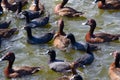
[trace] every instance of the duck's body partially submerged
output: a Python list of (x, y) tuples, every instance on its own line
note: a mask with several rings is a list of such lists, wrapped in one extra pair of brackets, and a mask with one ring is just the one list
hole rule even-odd
[(46, 33), (42, 35), (38, 38), (33, 36), (32, 33), (31, 28), (29, 27), (25, 27), (25, 29), (27, 33), (27, 42), (31, 44), (43, 44), (48, 42), (51, 41), (54, 35), (54, 32), (52, 32)]
[(4, 29), (8, 28), (11, 23), (11, 21), (6, 22), (8, 21), (3, 21), (1, 22), (0, 23), (0, 29)]
[(98, 4), (98, 8), (103, 9), (120, 9), (120, 0), (95, 0), (95, 4), (96, 2)]
[(62, 16), (74, 17), (79, 16), (83, 16), (84, 13), (82, 12), (80, 12), (70, 7), (64, 7), (64, 5), (69, 1), (67, 0), (63, 0), (61, 3), (57, 4), (55, 8), (54, 7), (54, 12), (59, 15)]
[(64, 73), (67, 72), (71, 72), (72, 65), (73, 66), (79, 67), (77, 65), (77, 63), (72, 62), (74, 63), (64, 62), (66, 61), (56, 59), (56, 52), (54, 50), (50, 50), (46, 53), (48, 54), (50, 58), (49, 57), (50, 61), (49, 59), (49, 65), (50, 69), (51, 69), (56, 72)]
[(25, 12), (24, 10), (23, 15), (25, 15), (26, 19), (26, 25), (27, 25), (32, 28), (41, 27), (43, 27), (48, 24), (50, 15), (49, 13), (44, 17), (42, 17), (36, 18), (30, 21), (29, 13), (26, 11)]
[(81, 67), (84, 67), (86, 65), (90, 65), (94, 60), (94, 55), (91, 51), (90, 49), (90, 45), (88, 43), (87, 46), (86, 54), (85, 54), (76, 60), (75, 62), (79, 63), (80, 68)]
[[(5, 9), (10, 10), (14, 12), (17, 10), (19, 3), (19, 1), (14, 3), (9, 3), (8, 0), (3, 0), (2, 3), (2, 5)], [(26, 0), (25, 2), (23, 1), (21, 1), (22, 3), (22, 7), (26, 5), (27, 4)]]
[(14, 33), (18, 31), (17, 28), (13, 28), (11, 29), (0, 29), (0, 37), (3, 38), (8, 38), (12, 36), (13, 34), (14, 36)]
[(53, 45), (61, 50), (65, 51), (69, 45), (70, 43), (70, 41), (67, 37), (66, 39), (66, 35), (63, 30), (64, 28), (64, 22), (61, 18), (58, 22), (58, 25), (59, 29), (57, 33), (55, 34), (54, 38)]
[(94, 30), (96, 27), (96, 21), (93, 19), (88, 20), (85, 24), (85, 25), (89, 25), (90, 27), (89, 33), (88, 31), (85, 37), (85, 40), (90, 43), (97, 43), (110, 42), (116, 40), (118, 40), (120, 36), (120, 34), (116, 34), (102, 33), (98, 33), (94, 34)]
[(41, 67), (32, 67), (28, 66), (18, 67), (14, 68), (12, 67), (15, 59), (15, 56), (13, 52), (8, 52), (6, 55), (1, 58), (0, 57), (0, 61), (5, 61), (6, 60), (10, 63), (8, 65), (4, 70), (4, 75), (8, 78), (15, 78), (24, 76), (33, 74), (34, 73), (35, 73), (41, 69)]
[[(67, 35), (67, 38), (70, 39), (71, 43), (71, 47), (76, 50), (85, 51), (87, 50), (87, 44), (89, 43), (77, 42), (73, 34), (71, 33)], [(91, 51), (98, 50), (98, 47), (96, 45), (88, 44), (90, 45), (90, 49)]]

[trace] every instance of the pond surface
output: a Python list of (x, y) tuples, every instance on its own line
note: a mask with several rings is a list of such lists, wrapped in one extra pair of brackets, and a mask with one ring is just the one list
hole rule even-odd
[[(70, 62), (74, 61), (75, 59), (84, 54), (84, 52), (72, 50), (68, 52), (64, 52), (57, 49), (52, 46), (52, 42), (48, 43), (49, 44), (32, 45), (27, 43), (26, 40), (26, 31), (21, 29), (23, 26), (24, 28), (25, 20), (19, 20), (14, 18), (14, 13), (10, 12), (5, 12), (3, 16), (0, 17), (0, 20), (12, 20), (12, 25), (11, 23), (10, 28), (16, 27), (19, 29), (19, 33), (14, 36), (11, 38), (3, 41), (1, 46), (1, 50), (5, 49), (7, 47), (11, 46), (10, 48), (5, 51), (1, 52), (0, 56), (4, 55), (5, 53), (9, 51), (13, 51), (14, 52), (16, 56), (16, 60), (15, 61), (14, 66), (22, 66), (26, 65), (35, 66), (44, 66), (44, 69), (35, 74), (34, 75), (21, 78), (13, 79), (11, 80), (54, 80), (61, 76), (63, 76), (63, 74), (57, 73), (49, 69), (48, 64), (48, 60), (49, 60), (47, 55), (40, 55), (43, 54), (49, 49), (55, 49), (57, 54), (57, 58), (59, 59), (63, 59)], [(86, 18), (71, 18), (63, 17), (65, 27), (64, 31), (67, 33), (72, 33), (74, 34), (77, 41), (80, 41), (85, 42), (85, 39), (84, 39), (86, 32), (90, 29), (88, 28), (90, 27), (81, 25), (84, 22), (88, 19), (92, 18), (96, 20), (97, 24), (97, 28), (96, 28), (95, 32), (106, 32), (115, 34), (120, 33), (120, 9), (119, 11), (111, 10), (101, 10), (97, 8), (97, 6), (92, 4), (93, 0), (69, 0), (68, 4), (66, 5), (72, 7), (80, 11), (82, 11), (86, 13)], [(94, 62), (90, 65), (89, 65), (84, 69), (79, 68), (78, 70), (82, 72), (80, 73), (84, 79), (85, 80), (109, 80), (108, 71), (109, 65), (114, 61), (113, 57), (108, 54), (113, 51), (116, 50), (120, 51), (120, 44), (119, 40), (114, 42), (100, 44), (96, 44), (101, 47), (101, 50), (95, 51), (93, 52), (95, 57), (95, 58)], [(33, 34), (37, 36), (38, 36), (46, 32), (53, 30), (58, 30), (56, 22), (60, 17), (56, 15), (53, 13), (53, 9), (56, 5), (57, 4), (61, 2), (63, 0), (41, 0), (41, 3), (43, 3), (46, 9), (46, 11), (49, 11), (50, 13), (50, 19), (49, 24), (45, 27), (47, 28), (39, 28), (33, 29)], [(9, 80), (7, 79), (6, 79), (3, 73), (3, 70), (7, 64), (7, 62), (1, 62), (0, 65), (0, 80)], [(26, 6), (25, 9), (29, 8), (31, 2), (30, 0), (29, 5)]]

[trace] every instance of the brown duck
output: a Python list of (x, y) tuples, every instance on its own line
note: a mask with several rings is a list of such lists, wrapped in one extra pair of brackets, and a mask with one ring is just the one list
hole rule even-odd
[(69, 0), (62, 0), (62, 2), (56, 5), (54, 9), (54, 11), (57, 15), (64, 16), (72, 17), (79, 16), (83, 16), (84, 13), (82, 12), (80, 12), (70, 7), (64, 7), (65, 5), (68, 1)]
[(98, 6), (98, 8), (103, 9), (120, 9), (120, 0), (95, 0), (95, 4), (96, 2)]
[[(3, 0), (2, 3), (2, 5), (5, 9), (10, 10), (14, 12), (18, 9), (19, 1), (14, 3), (9, 3), (8, 0)], [(28, 2), (26, 1), (22, 1), (22, 7), (26, 5)]]
[(96, 21), (94, 19), (90, 19), (85, 23), (83, 24), (91, 26), (90, 27), (90, 29), (87, 33), (85, 37), (85, 40), (90, 43), (97, 43), (110, 42), (116, 40), (118, 40), (120, 36), (120, 34), (116, 34), (115, 36), (115, 34), (103, 33), (98, 33), (94, 34), (94, 31), (96, 27)]
[(0, 60), (1, 61), (5, 61), (5, 60), (9, 62), (8, 65), (4, 70), (4, 75), (8, 78), (15, 78), (24, 76), (33, 74), (34, 73), (40, 70), (42, 68), (40, 67), (32, 67), (28, 66), (18, 67), (13, 68), (13, 64), (15, 59), (15, 54), (13, 52), (9, 52), (5, 54)]
[(53, 45), (61, 50), (66, 50), (66, 49), (69, 45), (70, 44), (70, 40), (66, 37), (66, 35), (63, 30), (64, 28), (64, 22), (61, 18), (58, 22), (58, 25), (59, 29), (57, 33), (55, 34), (54, 38)]
[(11, 37), (14, 33), (18, 31), (17, 28), (13, 28), (11, 29), (0, 29), (0, 37), (3, 38), (7, 38)]

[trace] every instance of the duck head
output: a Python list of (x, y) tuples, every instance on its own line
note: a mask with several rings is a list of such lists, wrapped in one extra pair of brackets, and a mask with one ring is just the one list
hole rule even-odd
[(84, 23), (81, 24), (84, 25), (89, 25), (90, 27), (89, 33), (90, 32), (92, 35), (94, 31), (94, 30), (96, 27), (96, 21), (94, 19), (90, 19), (88, 20)]
[(6, 60), (10, 62), (14, 62), (15, 58), (15, 56), (13, 52), (10, 52), (6, 53), (1, 59), (0, 57), (0, 61), (5, 61)]
[(74, 35), (71, 33), (69, 33), (69, 34), (65, 36), (69, 39), (70, 39), (70, 40), (73, 45), (76, 41)]
[(56, 57), (56, 53), (55, 50), (48, 50), (47, 53), (50, 57), (50, 61), (55, 61)]
[(95, 4), (96, 3), (100, 1), (104, 4), (105, 4), (105, 0), (94, 0)]

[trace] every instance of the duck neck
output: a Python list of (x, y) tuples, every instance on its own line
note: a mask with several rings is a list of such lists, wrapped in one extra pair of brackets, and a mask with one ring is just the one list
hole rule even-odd
[(50, 62), (54, 62), (56, 60), (55, 57), (51, 56), (50, 57)]
[(76, 69), (74, 68), (72, 68), (72, 71), (73, 75), (76, 75), (77, 73)]
[(68, 0), (63, 0), (61, 4), (62, 9), (66, 3), (67, 5)]
[(12, 69), (12, 64), (13, 66), (14, 61), (9, 61), (7, 68), (10, 70)]
[(101, 1), (103, 5), (106, 5), (106, 1), (104, 0)]
[(30, 22), (29, 15), (25, 15), (26, 17), (26, 23), (29, 23)]
[(76, 41), (74, 37), (71, 39), (71, 43), (74, 44)]
[(120, 57), (119, 58), (120, 54), (118, 57), (118, 54), (115, 60), (115, 66), (116, 68), (120, 68), (120, 63), (119, 65)]
[(17, 15), (18, 14), (22, 11), (22, 3), (20, 1), (19, 3), (17, 11)]
[(39, 9), (39, 0), (34, 0), (34, 2), (37, 12)]
[(90, 25), (90, 30), (89, 31), (91, 36), (93, 36), (94, 30), (96, 26), (97, 25)]
[(59, 26), (58, 34), (59, 33), (61, 35), (65, 35), (64, 31), (63, 33), (64, 24), (63, 26)]
[(29, 38), (33, 37), (32, 34), (31, 28), (28, 28), (27, 31), (27, 37)]

